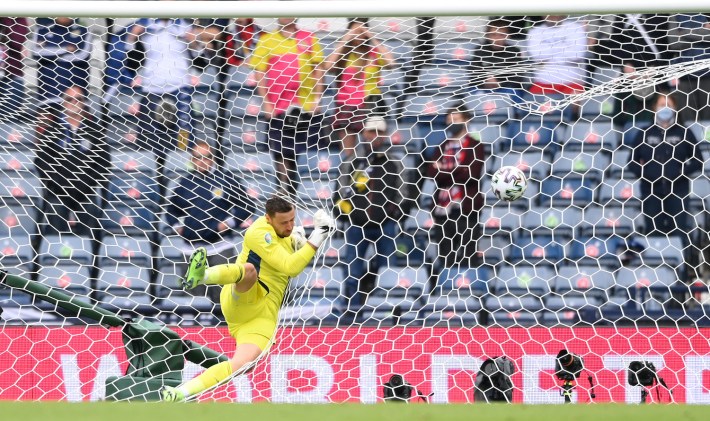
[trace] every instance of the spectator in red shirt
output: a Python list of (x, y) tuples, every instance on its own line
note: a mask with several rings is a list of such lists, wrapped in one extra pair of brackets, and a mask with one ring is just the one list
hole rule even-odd
[(16, 114), (24, 102), (24, 66), (22, 62), (24, 45), (29, 31), (26, 18), (19, 18), (1, 17), (0, 23), (0, 119), (6, 119)]
[(438, 260), (434, 265), (433, 273), (437, 273), (442, 268), (456, 265), (471, 266), (476, 262), (476, 243), (479, 236), (479, 212), (484, 203), (484, 198), (479, 189), (479, 181), (482, 176), (485, 157), (482, 143), (468, 133), (467, 123), (471, 117), (467, 110), (457, 107), (448, 111), (446, 120), (448, 125), (447, 138), (438, 148), (429, 162), (428, 176), (434, 179), (436, 186), (434, 197), (432, 241), (438, 242)]

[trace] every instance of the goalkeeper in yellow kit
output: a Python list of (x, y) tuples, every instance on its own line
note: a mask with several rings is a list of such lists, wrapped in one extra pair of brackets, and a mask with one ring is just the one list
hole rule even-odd
[(199, 394), (231, 378), (233, 374), (242, 374), (250, 369), (263, 353), (267, 352), (276, 330), (279, 310), (290, 278), (299, 275), (313, 258), (316, 251), (334, 230), (334, 221), (326, 211), (320, 210), (314, 215), (314, 230), (307, 240), (302, 227), (295, 227), (295, 206), (279, 196), (266, 200), (266, 215), (257, 219), (245, 232), (243, 248), (236, 263), (207, 267), (207, 256), (204, 248), (198, 248), (190, 258), (187, 272), (182, 282), (187, 290), (203, 284), (223, 286), (220, 298), (221, 307), (231, 334), (238, 344), (232, 359), (214, 365), (195, 378), (177, 387), (165, 387), (162, 391), (162, 400), (175, 402), (182, 401)]

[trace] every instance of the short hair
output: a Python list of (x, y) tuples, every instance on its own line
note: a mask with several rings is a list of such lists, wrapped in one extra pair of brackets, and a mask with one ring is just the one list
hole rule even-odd
[(207, 148), (210, 152), (212, 155), (212, 146), (208, 141), (204, 140), (196, 140), (190, 154), (194, 154), (194, 152), (198, 147), (202, 147)]
[(502, 28), (509, 29), (510, 22), (504, 19), (499, 18), (497, 19), (493, 19), (488, 22), (487, 27), (488, 29), (493, 28)]
[(292, 211), (294, 209), (294, 205), (290, 202), (282, 197), (276, 196), (272, 196), (266, 201), (265, 206), (266, 214), (270, 216), (270, 217), (274, 217), (276, 213), (284, 213)]
[(454, 113), (462, 114), (464, 118), (464, 121), (468, 122), (472, 119), (472, 115), (471, 114), (468, 110), (463, 103), (459, 102), (460, 103), (456, 103), (448, 109), (446, 115), (456, 114)]

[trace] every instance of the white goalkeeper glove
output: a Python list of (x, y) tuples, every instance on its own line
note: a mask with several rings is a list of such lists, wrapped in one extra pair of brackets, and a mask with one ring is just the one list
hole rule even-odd
[(297, 251), (307, 244), (307, 241), (304, 228), (301, 226), (297, 226), (292, 230), (291, 239), (294, 252)]
[(335, 229), (335, 223), (332, 217), (324, 210), (318, 210), (314, 216), (314, 227), (313, 231), (307, 240), (314, 248), (318, 249), (332, 233)]

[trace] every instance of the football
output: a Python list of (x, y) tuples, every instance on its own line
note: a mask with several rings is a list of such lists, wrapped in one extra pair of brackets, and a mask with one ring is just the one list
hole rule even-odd
[(524, 193), (527, 187), (527, 180), (524, 174), (519, 168), (512, 166), (505, 166), (498, 169), (493, 175), (491, 188), (497, 198), (506, 201), (513, 201), (519, 199)]

